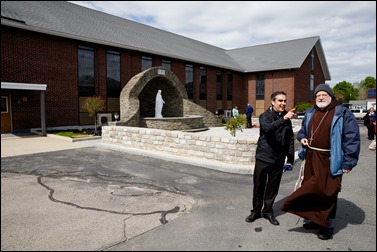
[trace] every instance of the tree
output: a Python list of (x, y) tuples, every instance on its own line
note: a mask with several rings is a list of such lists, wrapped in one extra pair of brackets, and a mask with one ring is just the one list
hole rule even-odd
[(361, 82), (360, 86), (366, 89), (371, 88), (376, 88), (376, 79), (374, 77), (368, 76), (362, 81)]
[(359, 89), (355, 87), (350, 83), (345, 81), (342, 81), (334, 86), (332, 90), (335, 96), (338, 100), (339, 102), (343, 103), (347, 103), (351, 100), (357, 100), (359, 96)]
[(88, 111), (89, 115), (89, 117), (94, 117), (95, 132), (93, 133), (96, 135), (98, 135), (97, 128), (97, 113), (105, 109), (105, 104), (103, 99), (99, 96), (95, 97), (91, 97), (86, 99), (84, 103), (83, 108)]
[(366, 78), (359, 83), (358, 82), (358, 87), (360, 92), (359, 97), (360, 100), (364, 100), (366, 97), (367, 90), (370, 88), (376, 88), (376, 79), (374, 77), (368, 76)]

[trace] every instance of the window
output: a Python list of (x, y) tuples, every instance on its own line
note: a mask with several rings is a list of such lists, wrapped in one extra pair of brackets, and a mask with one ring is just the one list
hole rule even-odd
[(228, 72), (227, 75), (227, 99), (228, 101), (232, 101), (233, 93), (233, 74), (230, 72)]
[(200, 91), (199, 95), (201, 100), (206, 100), (207, 98), (207, 72), (205, 67), (200, 67)]
[(311, 52), (311, 62), (310, 63), (311, 67), (310, 65), (312, 71), (313, 69), (314, 71), (314, 58), (315, 60), (314, 48)]
[(152, 67), (153, 67), (153, 61), (152, 57), (148, 56), (142, 56), (141, 61), (141, 71), (147, 70), (148, 69)]
[(1, 96), (1, 112), (4, 113), (8, 113), (8, 100), (6, 96)]
[(171, 61), (169, 60), (163, 59), (161, 62), (161, 66), (162, 66), (170, 70), (171, 70)]
[(188, 96), (188, 99), (193, 99), (193, 82), (194, 78), (193, 73), (193, 65), (187, 64), (186, 64), (186, 70), (185, 68), (186, 76), (186, 83), (185, 85)]
[(314, 76), (312, 73), (310, 76), (310, 95), (311, 99), (312, 99), (316, 98), (314, 96)]
[(217, 87), (217, 100), (222, 100), (223, 98), (223, 75), (222, 71), (218, 70), (217, 69), (216, 75), (217, 85), (216, 89)]
[(79, 96), (94, 96), (95, 92), (94, 73), (94, 49), (91, 47), (79, 46), (78, 51), (78, 90)]
[(107, 53), (107, 65), (106, 63), (107, 71), (107, 96), (110, 97), (119, 97), (120, 95), (121, 90), (120, 75), (120, 53), (115, 51), (112, 51), (108, 50)]
[(259, 100), (264, 100), (265, 90), (265, 78), (264, 74), (260, 74), (260, 73), (256, 75), (256, 99)]

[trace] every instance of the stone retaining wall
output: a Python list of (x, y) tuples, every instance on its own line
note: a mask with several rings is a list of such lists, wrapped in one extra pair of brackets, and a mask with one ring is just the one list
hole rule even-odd
[[(122, 146), (177, 155), (201, 158), (239, 165), (251, 165), (253, 168), (255, 164), (255, 155), (258, 137), (247, 139), (239, 139), (231, 137), (220, 136), (206, 136), (189, 132), (175, 131), (170, 131), (157, 129), (121, 126), (102, 126), (102, 141), (105, 143), (122, 145)], [(297, 143), (296, 151), (300, 145)]]
[(134, 127), (114, 126), (104, 126), (102, 129), (102, 142), (109, 143), (120, 144), (123, 146), (147, 150), (158, 151), (171, 154), (203, 158), (239, 164), (250, 164), (254, 165), (254, 159), (257, 139), (244, 140), (234, 139), (224, 137), (199, 135), (194, 133), (178, 131), (168, 131), (164, 130)]

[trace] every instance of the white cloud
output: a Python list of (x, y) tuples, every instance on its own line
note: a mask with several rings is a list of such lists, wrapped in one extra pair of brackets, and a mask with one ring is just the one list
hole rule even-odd
[(286, 1), (282, 2), (268, 1), (225, 1), (176, 1), (170, 2), (158, 1), (71, 1), (77, 4), (141, 23), (226, 49), (230, 49), (315, 36), (320, 36), (332, 79), (329, 83), (333, 86), (339, 82), (346, 81), (353, 83), (358, 82), (369, 76), (376, 77), (376, 1), (370, 1)]

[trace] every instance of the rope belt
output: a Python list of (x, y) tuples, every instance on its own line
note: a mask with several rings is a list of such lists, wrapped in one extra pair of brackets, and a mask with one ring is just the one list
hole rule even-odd
[(330, 152), (330, 149), (324, 149), (313, 147), (308, 145), (309, 148), (313, 150), (321, 151)]

